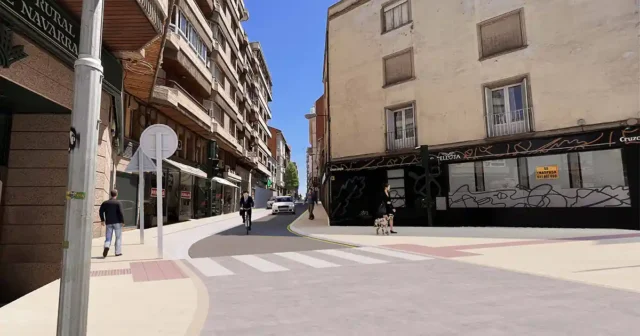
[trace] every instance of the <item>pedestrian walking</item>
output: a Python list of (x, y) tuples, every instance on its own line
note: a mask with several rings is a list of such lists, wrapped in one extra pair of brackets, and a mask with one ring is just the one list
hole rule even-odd
[(309, 189), (306, 196), (306, 202), (308, 206), (309, 218), (312, 221), (315, 217), (313, 213), (316, 201), (314, 200), (315, 198), (314, 193), (312, 188), (309, 188)]
[(106, 258), (110, 248), (113, 234), (115, 231), (115, 256), (122, 256), (122, 228), (124, 225), (124, 219), (121, 204), (117, 199), (118, 191), (114, 188), (110, 193), (111, 198), (101, 204), (99, 211), (102, 226), (106, 226), (106, 232), (103, 256)]
[(393, 206), (392, 204), (392, 200), (390, 196), (390, 186), (387, 182), (384, 185), (384, 193), (383, 197), (386, 213), (384, 217), (388, 221), (390, 230), (390, 233), (394, 234), (398, 233), (393, 230), (393, 225), (394, 217), (396, 210)]

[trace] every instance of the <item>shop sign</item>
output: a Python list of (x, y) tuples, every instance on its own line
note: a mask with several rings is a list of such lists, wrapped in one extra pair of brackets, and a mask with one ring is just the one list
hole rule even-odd
[(448, 153), (438, 153), (438, 156), (437, 156), (440, 161), (446, 161), (457, 160), (461, 159), (461, 155), (455, 152), (452, 152)]
[[(157, 188), (151, 188), (151, 197), (156, 197), (157, 195)], [(164, 188), (162, 191), (162, 196), (163, 198), (166, 197), (166, 191)]]
[(536, 167), (536, 178), (537, 180), (541, 180), (558, 179), (559, 177), (559, 173), (558, 166), (556, 165), (550, 165), (548, 166), (540, 166)]
[(620, 137), (619, 141), (622, 143), (627, 144), (636, 144), (640, 143), (640, 136), (628, 137), (622, 136), (624, 137)]
[(181, 199), (191, 199), (191, 192), (189, 191), (181, 191)]
[[(80, 36), (80, 25), (53, 0), (0, 0), (0, 12), (14, 23), (26, 28), (24, 33), (43, 42), (43, 47), (48, 47), (53, 52), (61, 55), (63, 59), (72, 65), (78, 57)], [(121, 92), (122, 86), (122, 68), (117, 59), (104, 49), (101, 54), (101, 58), (104, 69), (104, 79)]]

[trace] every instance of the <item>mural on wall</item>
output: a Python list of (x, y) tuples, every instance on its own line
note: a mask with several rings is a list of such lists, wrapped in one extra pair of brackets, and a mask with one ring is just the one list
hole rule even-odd
[(546, 154), (556, 152), (562, 152), (586, 150), (593, 150), (616, 147), (626, 144), (636, 143), (640, 141), (640, 137), (636, 136), (640, 133), (640, 128), (635, 128), (617, 129), (597, 132), (585, 133), (548, 138), (540, 138), (525, 140), (514, 142), (507, 142), (459, 148), (448, 151), (444, 150), (434, 153), (438, 158), (439, 161), (450, 163), (464, 161), (510, 157)]
[[(366, 187), (366, 180), (364, 176), (353, 176), (345, 181), (337, 192), (333, 199), (333, 205), (332, 218), (338, 218), (346, 215), (350, 204), (355, 201), (360, 199), (363, 195)], [(364, 210), (360, 212), (361, 216), (365, 211), (368, 216), (368, 211)]]
[(510, 188), (490, 191), (472, 192), (469, 185), (463, 185), (449, 194), (449, 207), (454, 208), (505, 208), (509, 207), (554, 208), (599, 207), (631, 207), (631, 202), (628, 186), (607, 186), (596, 188), (555, 189), (551, 184), (542, 184), (530, 189), (519, 185), (514, 188)]
[(369, 159), (352, 161), (340, 163), (332, 163), (329, 170), (333, 172), (340, 171), (355, 171), (369, 169), (401, 167), (411, 165), (419, 165), (421, 161), (420, 155), (412, 154), (411, 155), (407, 155), (392, 157), (380, 157)]

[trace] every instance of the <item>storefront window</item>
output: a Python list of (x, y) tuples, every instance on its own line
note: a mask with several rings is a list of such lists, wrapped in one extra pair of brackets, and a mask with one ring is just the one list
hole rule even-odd
[(529, 157), (526, 159), (527, 163), (529, 185), (530, 189), (534, 189), (542, 185), (549, 185), (556, 189), (570, 189), (571, 187), (568, 154), (558, 154), (556, 155), (550, 155), (534, 157)]
[(519, 179), (517, 159), (506, 159), (502, 160), (482, 161), (484, 176), (484, 190), (487, 191), (497, 190), (514, 189), (519, 185)]
[(582, 187), (587, 188), (598, 188), (608, 186), (615, 187), (626, 186), (626, 184), (622, 162), (621, 149), (614, 149), (612, 150), (607, 150), (579, 153), (581, 178), (582, 182)]
[(466, 163), (452, 164), (448, 165), (449, 173), (449, 190), (453, 193), (459, 190), (463, 191), (467, 191), (476, 192), (475, 162), (464, 162)]
[(181, 221), (188, 220), (192, 218), (193, 210), (193, 194), (193, 182), (194, 176), (186, 174), (181, 174), (180, 181), (180, 193), (179, 197), (180, 199), (180, 214), (179, 216)]
[(404, 173), (404, 169), (396, 169), (394, 170), (387, 170), (387, 177), (390, 188), (389, 194), (392, 200), (393, 207), (405, 207), (405, 192)]
[[(629, 189), (627, 185), (620, 149), (609, 150), (549, 155), (456, 164), (449, 165), (449, 207), (457, 208), (487, 207), (491, 208), (508, 207), (523, 207), (532, 208), (549, 207), (554, 208), (577, 207), (630, 207)], [(476, 180), (480, 186), (476, 188)]]

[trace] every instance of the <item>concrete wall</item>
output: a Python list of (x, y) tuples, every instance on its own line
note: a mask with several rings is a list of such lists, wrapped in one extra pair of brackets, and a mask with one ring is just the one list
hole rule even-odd
[[(415, 100), (419, 143), (435, 145), (483, 139), (487, 136), (484, 115), (483, 84), (521, 75), (529, 75), (535, 132), (577, 126), (577, 119), (584, 119), (589, 125), (638, 117), (640, 84), (638, 73), (638, 13), (636, 0), (527, 1), (523, 0), (462, 0), (458, 1), (410, 0), (413, 23), (381, 35), (381, 8), (388, 0), (350, 1), (342, 2), (330, 9), (328, 53), (330, 90), (332, 146), (332, 159), (385, 152), (385, 107)], [(523, 7), (528, 48), (479, 62), (477, 23)], [(414, 49), (415, 80), (383, 89), (383, 57), (408, 48)]]

